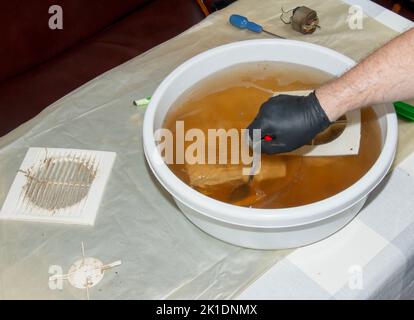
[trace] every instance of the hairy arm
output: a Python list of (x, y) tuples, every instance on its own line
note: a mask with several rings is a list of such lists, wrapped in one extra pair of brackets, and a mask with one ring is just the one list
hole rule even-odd
[(414, 97), (414, 27), (408, 31), (397, 37), (370, 55), (356, 66), (337, 79), (324, 85), (316, 90), (316, 95), (321, 105), (328, 117), (330, 121), (334, 121), (346, 112), (355, 109), (375, 104), (397, 100), (402, 100)]

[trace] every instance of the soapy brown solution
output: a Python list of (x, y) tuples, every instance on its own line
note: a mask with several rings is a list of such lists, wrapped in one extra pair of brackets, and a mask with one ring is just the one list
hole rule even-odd
[[(272, 171), (269, 179), (252, 179), (250, 195), (240, 201), (231, 201), (231, 192), (244, 181), (232, 180), (226, 181), (226, 175), (235, 170), (242, 170), (245, 165), (196, 164), (192, 167), (188, 164), (169, 164), (169, 168), (182, 180), (203, 194), (218, 200), (242, 206), (258, 208), (286, 208), (309, 204), (332, 196), (351, 186), (369, 170), (379, 156), (381, 149), (381, 137), (379, 124), (374, 111), (370, 107), (361, 110), (361, 141), (358, 155), (319, 157), (284, 155), (262, 155), (262, 167), (266, 165), (273, 166), (282, 173), (276, 174)], [(328, 80), (332, 79), (332, 75), (313, 68), (292, 64), (272, 62), (263, 62), (236, 65), (218, 72), (196, 84), (179, 98), (168, 112), (163, 127), (173, 131), (175, 142), (175, 121), (184, 120), (186, 130), (199, 127), (207, 136), (207, 129), (245, 129), (256, 115), (261, 105), (277, 91), (306, 90), (316, 88)], [(210, 179), (208, 184), (204, 185), (194, 178), (195, 171), (198, 177)], [(230, 163), (230, 152), (228, 152), (228, 163)], [(186, 142), (185, 147), (193, 143)]]

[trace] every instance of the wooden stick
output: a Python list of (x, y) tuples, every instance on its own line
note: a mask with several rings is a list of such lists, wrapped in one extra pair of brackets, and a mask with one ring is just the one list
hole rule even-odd
[(205, 16), (208, 16), (210, 13), (206, 6), (205, 5), (203, 1), (204, 0), (197, 0), (197, 2), (203, 12)]

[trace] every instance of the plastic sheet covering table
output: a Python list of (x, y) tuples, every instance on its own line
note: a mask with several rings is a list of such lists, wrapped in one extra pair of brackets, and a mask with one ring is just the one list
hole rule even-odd
[[(64, 283), (62, 290), (51, 290), (48, 285), (50, 266), (60, 266), (65, 273), (80, 256), (81, 241), (85, 243), (86, 255), (101, 259), (105, 263), (120, 259), (123, 264), (107, 272), (102, 282), (90, 290), (92, 299), (125, 298), (234, 298), (261, 275), (288, 255), (294, 254), (294, 250), (258, 251), (239, 248), (212, 238), (195, 227), (181, 214), (171, 198), (154, 179), (145, 161), (142, 146), (142, 122), (145, 110), (133, 106), (132, 101), (152, 94), (161, 81), (177, 66), (194, 55), (213, 47), (235, 41), (257, 38), (268, 38), (266, 34), (255, 34), (235, 29), (226, 22), (231, 13), (242, 14), (266, 26), (271, 31), (293, 39), (305, 40), (335, 49), (357, 60), (398, 34), (370, 17), (364, 17), (364, 30), (350, 30), (347, 25), (348, 5), (340, 1), (301, 1), (305, 4), (317, 10), (321, 19), (322, 29), (310, 36), (303, 36), (293, 31), (279, 20), (280, 7), (293, 8), (297, 2), (288, 0), (239, 0), (228, 8), (212, 15), (199, 24), (173, 39), (96, 78), (53, 104), (32, 120), (0, 139), (0, 204), (3, 202), (28, 147), (59, 147), (113, 151), (118, 154), (94, 227), (87, 227), (0, 221), (0, 299), (41, 298), (50, 299), (85, 298), (85, 292)], [(414, 147), (407, 137), (413, 133), (413, 127), (404, 126), (404, 135), (399, 148), (398, 160), (410, 154)]]

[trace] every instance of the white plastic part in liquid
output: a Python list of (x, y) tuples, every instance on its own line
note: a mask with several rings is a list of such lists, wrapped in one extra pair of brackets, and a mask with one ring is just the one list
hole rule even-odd
[(143, 142), (146, 158), (155, 176), (168, 192), (172, 195), (180, 209), (198, 227), (216, 238), (240, 246), (258, 249), (276, 249), (303, 246), (320, 240), (336, 232), (354, 218), (362, 207), (369, 193), (377, 186), (387, 173), (393, 161), (397, 143), (397, 119), (391, 104), (376, 106), (375, 110), (378, 116), (382, 135), (382, 150), (379, 157), (371, 169), (355, 184), (343, 191), (327, 199), (303, 206), (281, 209), (255, 209), (236, 206), (215, 200), (196, 191), (179, 179), (163, 161), (157, 149), (154, 137), (154, 131), (161, 127), (166, 114), (176, 99), (197, 82), (220, 70), (236, 64), (260, 61), (278, 61), (298, 64), (313, 67), (338, 76), (354, 65), (354, 61), (335, 51), (319, 46), (299, 41), (273, 40), (252, 40), (233, 43), (209, 50), (192, 58), (174, 70), (160, 85), (154, 94), (146, 111), (143, 128)]

